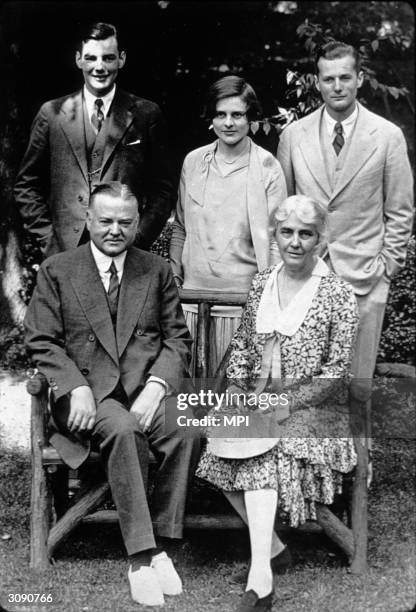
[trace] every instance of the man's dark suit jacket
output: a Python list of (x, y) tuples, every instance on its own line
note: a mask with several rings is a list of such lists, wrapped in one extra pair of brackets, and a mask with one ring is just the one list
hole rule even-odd
[[(68, 96), (47, 102), (42, 106), (33, 123), (29, 143), (20, 168), (15, 185), (15, 198), (27, 230), (38, 239), (43, 253), (47, 256), (78, 246), (85, 224), (85, 217), (89, 199), (88, 167), (85, 142), (83, 100), (82, 90)], [(159, 107), (154, 103), (125, 92), (117, 88), (107, 120), (107, 135), (99, 182), (116, 181), (128, 184), (138, 199), (140, 208), (141, 218), (136, 246), (147, 249), (158, 236), (172, 209), (175, 197), (169, 166), (164, 122)]]
[[(175, 389), (187, 375), (192, 341), (184, 320), (175, 283), (169, 266), (160, 257), (131, 247), (126, 257), (120, 291), (115, 332), (113, 326), (104, 287), (90, 249), (90, 244), (85, 244), (76, 249), (50, 257), (42, 265), (38, 273), (37, 284), (25, 318), (27, 346), (39, 370), (46, 376), (55, 400), (59, 400), (77, 386), (90, 385), (97, 404), (112, 393), (121, 382), (130, 406), (142, 389), (148, 377), (154, 375), (166, 381)], [(64, 457), (68, 464), (79, 465), (89, 451), (80, 445)]]

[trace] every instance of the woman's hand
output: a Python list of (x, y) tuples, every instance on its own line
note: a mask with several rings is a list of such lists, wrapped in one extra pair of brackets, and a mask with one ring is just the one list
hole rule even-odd
[(178, 289), (181, 289), (182, 287), (183, 282), (181, 278), (179, 276), (175, 275), (174, 276), (174, 280)]

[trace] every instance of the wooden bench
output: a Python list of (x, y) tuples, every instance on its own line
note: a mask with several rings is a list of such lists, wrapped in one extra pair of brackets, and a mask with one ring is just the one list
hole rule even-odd
[[(31, 396), (31, 451), (32, 467), (30, 561), (31, 568), (38, 569), (47, 568), (57, 548), (70, 533), (82, 522), (117, 522), (117, 513), (113, 510), (97, 510), (109, 496), (109, 486), (105, 479), (95, 474), (83, 480), (72, 502), (68, 507), (68, 470), (53, 447), (48, 444), (47, 424), (48, 414), (48, 386), (44, 376), (38, 373), (28, 380), (27, 389)], [(325, 532), (346, 554), (350, 563), (350, 572), (359, 574), (366, 570), (367, 545), (367, 480), (368, 452), (365, 433), (366, 421), (362, 406), (356, 406), (359, 416), (355, 442), (358, 457), (358, 461), (353, 480), (352, 495), (351, 528), (347, 527), (327, 506), (317, 504), (317, 523), (310, 521), (297, 529), (311, 533)], [(196, 342), (196, 356), (193, 375), (197, 379), (209, 378), (209, 341), (210, 309), (212, 305), (245, 305), (246, 294), (214, 294), (206, 292), (180, 290), (181, 303), (198, 303), (198, 314)], [(224, 515), (188, 515), (185, 520), (185, 528), (220, 529), (239, 529), (244, 527), (243, 520), (231, 513)], [(219, 391), (224, 382), (226, 365), (229, 355), (228, 349), (215, 375), (215, 391)], [(91, 453), (84, 465), (91, 467), (99, 463), (99, 453)], [(276, 529), (282, 531), (289, 528), (279, 524)]]

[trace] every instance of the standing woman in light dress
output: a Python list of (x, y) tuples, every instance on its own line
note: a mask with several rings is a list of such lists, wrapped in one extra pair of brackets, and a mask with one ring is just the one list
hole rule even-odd
[[(170, 260), (177, 285), (186, 289), (196, 289), (215, 292), (248, 292), (253, 276), (279, 260), (277, 245), (273, 237), (273, 219), (277, 206), (287, 195), (285, 180), (279, 163), (272, 154), (255, 144), (248, 135), (251, 121), (260, 117), (260, 106), (254, 90), (242, 77), (226, 76), (213, 84), (208, 91), (204, 114), (218, 138), (212, 143), (192, 151), (186, 157), (183, 164), (176, 215), (173, 225), (170, 249)], [(210, 371), (215, 372), (240, 321), (241, 307), (218, 307), (211, 308)], [(183, 305), (186, 321), (194, 338), (196, 334), (197, 306)]]

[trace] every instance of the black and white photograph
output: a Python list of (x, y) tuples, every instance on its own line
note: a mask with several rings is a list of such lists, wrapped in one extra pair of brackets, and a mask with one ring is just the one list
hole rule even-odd
[(413, 9), (408, 2), (353, 1), (205, 0), (11, 0), (0, 3), (0, 612), (129, 612), (162, 609), (181, 612), (410, 612), (416, 609), (416, 254), (414, 200), (415, 55)]

